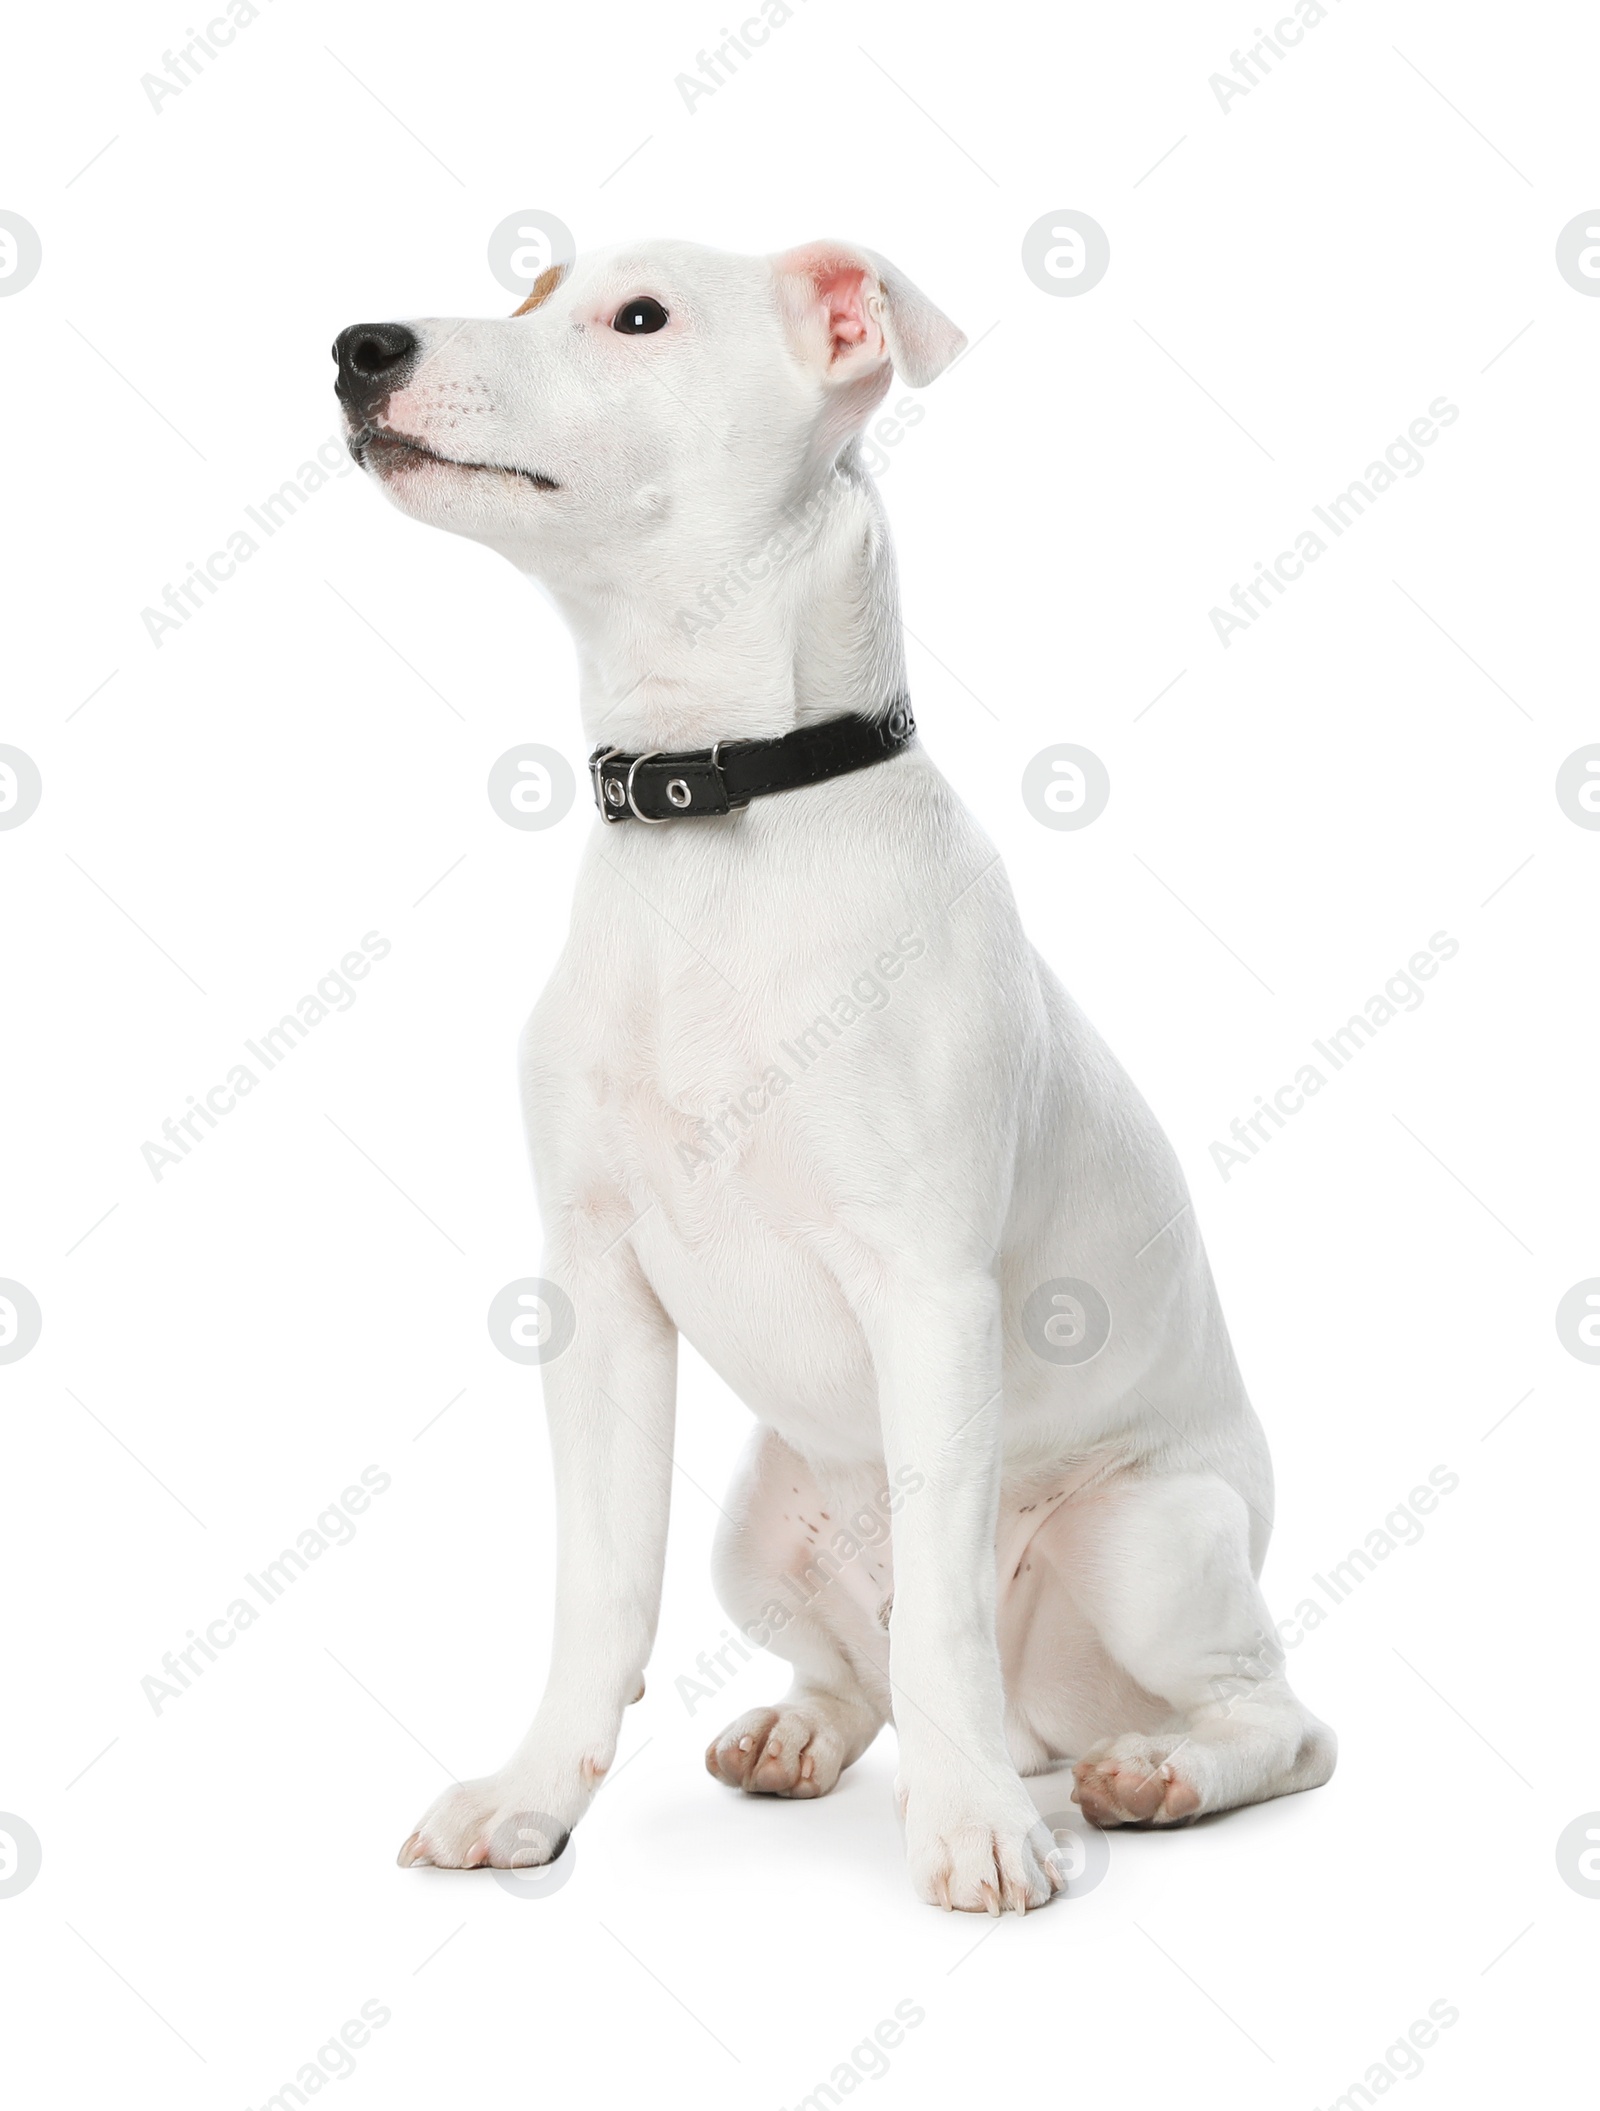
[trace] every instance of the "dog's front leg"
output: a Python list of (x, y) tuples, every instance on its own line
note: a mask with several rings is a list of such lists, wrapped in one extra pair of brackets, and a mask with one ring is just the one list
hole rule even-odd
[(893, 1523), (894, 1602), (890, 1621), (891, 1688), (901, 1758), (898, 1784), (912, 1881), (923, 1898), (948, 1909), (996, 1912), (1042, 1906), (1065, 1881), (1062, 1864), (1007, 1751), (1003, 1728), (1004, 1693), (995, 1633), (995, 1541), (1001, 1471), (1000, 1292), (991, 1277), (975, 1273), (962, 1281), (897, 1277), (870, 1323), (889, 1487), (908, 1490)]
[(577, 1321), (573, 1341), (543, 1369), (557, 1497), (557, 1579), (553, 1644), (545, 1692), (534, 1722), (505, 1767), (491, 1777), (455, 1784), (438, 1798), (400, 1851), (399, 1861), (448, 1867), (535, 1866), (552, 1858), (589, 1803), (613, 1761), (623, 1709), (640, 1695), (658, 1615), (669, 1509), (677, 1335), (625, 1245), (588, 1258), (561, 1250), (545, 1261), (547, 1275), (570, 1290)]

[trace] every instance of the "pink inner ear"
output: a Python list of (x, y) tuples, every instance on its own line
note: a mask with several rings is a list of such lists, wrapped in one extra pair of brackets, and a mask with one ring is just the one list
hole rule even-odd
[(816, 280), (817, 292), (827, 315), (833, 358), (867, 342), (877, 331), (866, 310), (866, 274), (860, 267), (838, 264), (819, 273)]
[(816, 241), (772, 258), (795, 335), (809, 364), (825, 358), (827, 375), (836, 384), (851, 382), (887, 364), (888, 348), (877, 308), (878, 275), (869, 256), (840, 241)]

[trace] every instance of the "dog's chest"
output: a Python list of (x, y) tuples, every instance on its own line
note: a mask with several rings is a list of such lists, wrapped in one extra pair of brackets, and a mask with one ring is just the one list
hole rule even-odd
[(753, 914), (749, 902), (682, 901), (662, 890), (648, 912), (591, 946), (575, 944), (534, 1016), (526, 1046), (529, 1122), (546, 1207), (613, 1208), (662, 1303), (685, 1335), (754, 1408), (810, 1450), (851, 1453), (876, 1442), (861, 1413), (873, 1400), (869, 1354), (839, 1280), (853, 1234), (841, 1204), (852, 1186), (850, 1107), (896, 1089), (895, 1031), (905, 1031), (913, 955), (897, 949), (893, 919), (850, 913), (844, 931), (831, 930), (814, 902), (802, 927)]
[(827, 1220), (844, 1170), (833, 1155), (846, 1147), (838, 1109), (847, 1079), (857, 1092), (896, 1092), (896, 1048), (919, 1012), (919, 1034), (934, 1030), (925, 1014), (931, 977), (904, 904), (856, 843), (852, 861), (819, 859), (816, 844), (768, 843), (763, 854), (730, 855), (708, 837), (662, 841), (653, 834), (605, 847), (575, 906), (573, 940), (529, 1027), (536, 1066), (561, 1111), (558, 1125), (544, 1119), (530, 1092), (529, 1115), (555, 1161), (614, 1182), (641, 1205), (653, 1201), (682, 1226), (685, 1239), (714, 1235), (729, 1211), (755, 1208), (792, 1228), (805, 1219)]
[(722, 1014), (718, 1030), (672, 1011), (652, 1022), (647, 1048), (632, 1075), (601, 1071), (615, 1113), (606, 1172), (624, 1194), (634, 1249), (664, 1306), (687, 1338), (749, 1404), (808, 1452), (851, 1455), (877, 1441), (862, 1419), (873, 1399), (869, 1354), (838, 1280), (836, 1261), (850, 1234), (838, 1219), (833, 1140), (821, 1096), (821, 1058), (800, 1049), (787, 1020), (745, 1021), (739, 1030)]

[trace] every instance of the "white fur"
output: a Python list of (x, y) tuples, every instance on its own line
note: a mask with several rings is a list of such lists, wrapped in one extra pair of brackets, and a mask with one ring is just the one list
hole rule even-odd
[[(681, 1329), (757, 1418), (717, 1556), (728, 1612), (794, 1666), (789, 1698), (733, 1724), (707, 1756), (719, 1777), (758, 1792), (822, 1794), (893, 1715), (912, 1882), (933, 1903), (976, 1910), (1043, 1904), (1062, 1878), (1020, 1774), (1076, 1758), (1080, 1801), (1095, 1822), (1169, 1821), (1318, 1784), (1333, 1768), (1333, 1737), (1293, 1696), (1257, 1585), (1273, 1501), (1267, 1449), (1241, 1383), (1176, 1158), (1138, 1093), (1025, 938), (997, 855), (920, 747), (890, 762), (714, 820), (592, 826), (566, 950), (523, 1038), (526, 1110), (552, 1278), (577, 1309), (575, 1340), (544, 1372), (561, 1521), (555, 1637), (547, 1691), (529, 1733), (500, 1772), (440, 1797), (401, 1856), (456, 1867), (510, 1856), (497, 1830), (520, 1811), (575, 1825), (614, 1756), (622, 1708), (637, 1695), (657, 1622)], [(377, 419), (453, 460), (389, 459), (381, 481), (406, 512), (492, 545), (552, 593), (576, 635), (587, 740), (637, 752), (773, 734), (846, 711), (880, 713), (905, 689), (896, 587), (885, 517), (854, 442), (892, 373), (930, 382), (965, 340), (916, 289), (870, 253), (826, 243), (767, 260), (660, 242), (582, 259), (538, 309), (510, 320), (416, 324), (424, 358)], [(1041, 1361), (1020, 1323), (1028, 1293), (1059, 1276), (1094, 1283), (1114, 1315), (1109, 1345), (1082, 1366)], [(645, 293), (670, 312), (665, 330), (631, 339), (609, 327), (619, 304)], [(822, 1013), (840, 1030), (796, 1039)]]

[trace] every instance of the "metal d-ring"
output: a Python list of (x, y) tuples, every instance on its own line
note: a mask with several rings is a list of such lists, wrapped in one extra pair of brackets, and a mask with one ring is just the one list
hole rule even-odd
[(595, 801), (603, 820), (609, 821), (612, 817), (607, 811), (607, 802), (605, 796), (603, 770), (605, 764), (617, 751), (614, 745), (597, 749), (591, 757), (589, 764)]
[(651, 759), (662, 751), (650, 751), (635, 758), (628, 771), (625, 788), (627, 804), (635, 817), (649, 825), (664, 825), (668, 817), (651, 817), (644, 814), (638, 806), (634, 798), (633, 787), (634, 776), (641, 763)]

